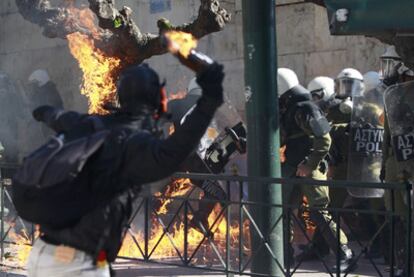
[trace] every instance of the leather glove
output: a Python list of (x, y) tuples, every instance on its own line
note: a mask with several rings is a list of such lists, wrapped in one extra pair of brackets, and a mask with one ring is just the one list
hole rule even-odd
[(221, 105), (224, 101), (223, 94), (223, 85), (222, 85), (225, 75), (223, 71), (223, 65), (216, 63), (214, 63), (205, 70), (198, 74), (196, 81), (202, 89), (203, 97), (207, 98), (211, 104), (216, 103), (217, 107)]
[(385, 180), (386, 172), (384, 167), (382, 167), (380, 173), (379, 178), (381, 182), (384, 182)]
[(35, 120), (40, 121), (45, 121), (45, 116), (51, 109), (51, 107), (46, 105), (38, 107), (34, 111), (33, 109), (32, 115)]

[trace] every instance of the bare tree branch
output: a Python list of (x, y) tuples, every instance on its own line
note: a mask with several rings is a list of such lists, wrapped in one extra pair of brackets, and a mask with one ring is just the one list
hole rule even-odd
[(49, 0), (16, 0), (16, 4), (23, 18), (42, 27), (44, 36), (51, 38), (60, 38), (65, 39), (67, 35), (76, 32), (89, 33), (89, 31), (79, 25), (75, 16), (66, 8), (62, 8), (52, 7)]
[[(99, 28), (99, 37), (93, 36), (96, 46), (101, 50), (111, 56), (119, 57), (125, 64), (139, 63), (155, 55), (160, 55), (166, 53), (166, 49), (161, 44), (159, 33), (169, 30), (179, 30), (191, 33), (198, 39), (208, 34), (222, 30), (231, 18), (229, 13), (220, 6), (219, 0), (201, 0), (198, 16), (193, 22), (179, 26), (174, 26), (166, 19), (158, 20), (159, 34), (154, 34), (147, 33), (143, 34), (132, 19), (132, 10), (128, 7), (124, 7), (120, 10), (116, 9), (115, 4), (115, 0), (88, 0), (91, 11), (97, 16)], [(16, 3), (22, 16), (27, 20), (42, 27), (44, 35), (49, 38), (64, 38), (68, 35), (75, 32), (91, 35), (91, 30), (86, 29), (68, 7), (59, 8), (51, 6), (49, 0), (16, 0)]]

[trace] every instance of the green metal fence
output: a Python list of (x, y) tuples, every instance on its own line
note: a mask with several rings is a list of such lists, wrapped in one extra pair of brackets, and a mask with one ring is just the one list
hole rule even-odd
[[(193, 268), (205, 271), (221, 273), (230, 276), (238, 275), (253, 276), (271, 276), (251, 271), (251, 262), (260, 251), (266, 251), (273, 257), (273, 261), (285, 276), (295, 276), (305, 265), (298, 257), (293, 263), (287, 254), (284, 261), (279, 261), (269, 243), (269, 236), (260, 229), (251, 211), (253, 207), (263, 207), (282, 210), (281, 216), (270, 222), (269, 232), (284, 222), (294, 222), (284, 226), (284, 231), (290, 234), (290, 228), (294, 228), (297, 237), (301, 237), (304, 251), (308, 250), (313, 242), (300, 214), (295, 211), (299, 210), (325, 209), (330, 212), (337, 224), (347, 229), (347, 233), (354, 238), (355, 263), (359, 262), (375, 239), (384, 234), (387, 227), (390, 244), (389, 250), (389, 273), (383, 270), (384, 266), (373, 259), (366, 259), (372, 266), (375, 276), (394, 276), (394, 265), (395, 233), (405, 232), (406, 236), (406, 259), (407, 271), (411, 274), (411, 232), (411, 208), (403, 215), (407, 223), (406, 230), (395, 230), (396, 218), (403, 216), (395, 211), (395, 202), (391, 206), (391, 210), (379, 210), (368, 208), (357, 208), (305, 207), (298, 205), (267, 204), (249, 201), (247, 197), (247, 187), (250, 182), (260, 185), (277, 184), (284, 186), (296, 185), (327, 186), (331, 188), (381, 188), (388, 191), (392, 194), (405, 191), (407, 207), (411, 207), (411, 183), (361, 183), (342, 181), (319, 181), (304, 179), (288, 179), (179, 173), (174, 175), (174, 179), (207, 180), (218, 181), (227, 192), (227, 199), (220, 202), (220, 206), (212, 217), (209, 226), (200, 231), (195, 231), (191, 223), (191, 218), (200, 203), (213, 203), (217, 200), (199, 198), (199, 190), (192, 186), (187, 193), (177, 197), (156, 196), (144, 193), (136, 202), (134, 215), (130, 221), (126, 239), (130, 243), (121, 250), (121, 259)], [(12, 211), (9, 178), (2, 178), (2, 204), (1, 211), (3, 220), (1, 222), (1, 252), (3, 260), (5, 247), (12, 242), (7, 238), (16, 221), (20, 228), (26, 228), (32, 243), (34, 229), (32, 225), (23, 221)], [(360, 238), (350, 226), (346, 226), (343, 219), (347, 214), (355, 216), (378, 216), (384, 219), (370, 238)], [(339, 265), (339, 249), (336, 254), (326, 257), (318, 256), (320, 263), (316, 271), (327, 273), (331, 276), (349, 276), (350, 272), (342, 275), (339, 270), (333, 271), (332, 266)], [(161, 200), (170, 200), (168, 213), (160, 213), (154, 206)], [(259, 249), (251, 249), (250, 240), (252, 232), (260, 237), (261, 243)], [(8, 215), (4, 214), (6, 209), (10, 210)], [(287, 236), (278, 234), (284, 240)], [(297, 243), (293, 240), (293, 245), (297, 248)], [(340, 243), (338, 239), (337, 250)]]

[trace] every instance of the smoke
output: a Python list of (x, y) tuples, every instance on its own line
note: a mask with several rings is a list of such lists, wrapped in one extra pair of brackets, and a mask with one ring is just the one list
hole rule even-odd
[(0, 162), (4, 164), (15, 164), (20, 162), (23, 158), (26, 155), (44, 142), (51, 132), (42, 130), (41, 124), (35, 122), (31, 115), (34, 108), (43, 104), (51, 104), (47, 96), (42, 90), (53, 88), (50, 84), (45, 85), (41, 88), (35, 83), (21, 83), (17, 86), (15, 81), (6, 74), (0, 72), (0, 141), (4, 149)]
[[(5, 150), (0, 161), (0, 166), (5, 163), (10, 164), (18, 163), (27, 155), (45, 142), (52, 133), (32, 118), (32, 111), (36, 106), (63, 102), (58, 100), (53, 100), (53, 95), (60, 95), (67, 109), (83, 112), (87, 111), (87, 101), (80, 93), (80, 88), (82, 73), (79, 68), (76, 61), (69, 52), (66, 40), (46, 38), (42, 33), (43, 29), (19, 16), (16, 16), (16, 12), (21, 12), (13, 1), (8, 4), (0, 5), (0, 55), (0, 141)], [(49, 73), (51, 81), (43, 88), (36, 87), (36, 83), (30, 83), (28, 79), (32, 72), (38, 69), (45, 69)], [(76, 5), (87, 4), (87, 1), (50, 0), (50, 5), (62, 7), (73, 2)], [(41, 21), (40, 14), (33, 13), (32, 16)]]

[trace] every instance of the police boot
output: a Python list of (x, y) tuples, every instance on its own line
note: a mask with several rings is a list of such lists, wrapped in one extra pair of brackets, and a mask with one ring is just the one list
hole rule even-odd
[[(194, 212), (193, 218), (189, 221), (189, 226), (210, 237), (213, 235), (209, 229), (210, 229), (208, 218), (215, 206), (217, 202), (205, 201), (201, 201), (199, 207), (198, 211)], [(218, 203), (221, 200), (225, 200), (227, 197), (226, 192), (223, 190), (218, 182), (209, 180), (206, 180), (201, 183), (196, 183), (197, 186), (203, 190), (204, 194), (204, 199), (217, 200)]]
[(212, 231), (211, 233), (209, 224), (208, 220), (208, 217), (210, 213), (213, 209), (214, 207), (214, 203), (202, 203), (200, 209), (194, 213), (192, 218), (189, 222), (189, 228), (193, 228), (200, 232), (201, 233), (209, 237), (213, 236)]
[(378, 259), (383, 257), (383, 254), (380, 240), (379, 239), (375, 239), (372, 244), (369, 248), (365, 255), (366, 258), (369, 259)]
[[(354, 258), (354, 254), (352, 250), (346, 245), (341, 245), (340, 248), (341, 249), (340, 254), (340, 262), (339, 267), (340, 273), (348, 273), (356, 269), (357, 267), (356, 261)], [(337, 272), (337, 267), (335, 264), (333, 268), (332, 267), (333, 272)]]
[[(406, 244), (406, 223), (402, 220), (397, 220), (396, 224), (395, 226), (396, 230), (402, 230), (398, 233), (398, 237), (395, 238), (395, 251), (396, 271), (395, 276), (407, 276), (406, 273), (406, 259), (407, 253), (406, 248), (408, 247)], [(401, 275), (396, 275), (398, 273)]]
[(306, 261), (319, 260), (324, 257), (328, 255), (329, 255), (330, 251), (329, 246), (326, 242), (322, 235), (320, 231), (320, 228), (316, 228), (314, 235), (311, 242), (307, 245), (300, 246), (300, 247), (303, 252), (302, 253), (298, 255), (297, 259), (300, 261)]

